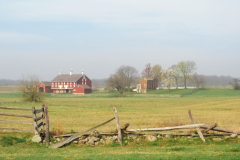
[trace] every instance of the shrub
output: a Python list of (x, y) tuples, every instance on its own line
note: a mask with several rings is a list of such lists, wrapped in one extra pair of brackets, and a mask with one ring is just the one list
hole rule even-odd
[(31, 102), (40, 102), (44, 100), (44, 97), (42, 92), (38, 92), (38, 88), (37, 87), (40, 82), (38, 76), (32, 75), (34, 76), (29, 76), (25, 78), (24, 78), (20, 81), (19, 92), (20, 90), (23, 94), (24, 101)]
[(230, 83), (232, 86), (234, 90), (240, 90), (240, 84), (238, 83), (240, 80), (236, 78), (234, 78), (232, 83), (231, 81)]

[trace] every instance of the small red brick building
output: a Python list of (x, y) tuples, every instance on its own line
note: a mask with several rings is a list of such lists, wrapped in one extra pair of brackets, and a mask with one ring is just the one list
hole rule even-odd
[(158, 86), (158, 80), (151, 77), (142, 77), (141, 81), (140, 79), (140, 83), (139, 88), (138, 86), (140, 92), (145, 93), (151, 90), (156, 90), (156, 89)]
[(48, 82), (44, 81), (40, 83), (39, 82), (38, 88), (38, 92), (50, 93), (54, 91), (51, 89), (51, 82)]
[(51, 82), (51, 89), (53, 89), (53, 92), (56, 93), (66, 93), (81, 94), (92, 93), (92, 82), (82, 71), (82, 74), (72, 74), (72, 70), (71, 69), (70, 74), (63, 74), (59, 73), (59, 75), (54, 78)]

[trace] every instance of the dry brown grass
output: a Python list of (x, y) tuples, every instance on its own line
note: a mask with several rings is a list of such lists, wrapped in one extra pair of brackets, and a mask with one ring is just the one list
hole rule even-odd
[[(141, 128), (160, 127), (184, 125), (191, 123), (188, 117), (188, 109), (191, 110), (196, 123), (203, 123), (207, 125), (213, 125), (214, 123), (218, 123), (218, 127), (240, 132), (240, 97), (198, 97), (186, 96), (188, 97), (176, 98), (134, 98), (126, 97), (128, 98), (120, 97), (115, 98), (87, 97), (79, 97), (69, 98), (53, 97), (55, 98), (47, 97), (45, 103), (49, 107), (50, 130), (60, 133), (65, 132), (71, 132), (71, 130), (78, 132), (84, 131), (105, 121), (113, 117), (114, 115), (113, 110), (113, 106), (116, 106), (120, 117), (120, 125), (122, 126), (126, 123), (130, 124), (129, 128)], [(32, 103), (22, 102), (17, 98), (0, 98), (1, 106), (18, 107), (25, 107), (30, 108), (34, 105), (38, 108), (42, 105), (38, 103)], [(97, 130), (101, 131), (115, 131), (116, 127), (116, 123), (115, 120)], [(1, 115), (0, 119), (4, 118), (8, 119), (12, 119), (12, 117), (2, 117)], [(0, 127), (6, 126), (6, 124), (0, 124)], [(7, 124), (8, 128), (11, 124)], [(0, 112), (4, 112), (1, 109)]]
[(18, 92), (19, 90), (18, 91), (18, 86), (0, 86), (0, 93), (3, 92)]

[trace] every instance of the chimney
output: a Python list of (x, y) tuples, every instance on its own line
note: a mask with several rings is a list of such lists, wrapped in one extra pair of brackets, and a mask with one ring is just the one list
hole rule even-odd
[(71, 76), (73, 71), (73, 70), (71, 68), (70, 73)]
[(84, 72), (82, 69), (82, 74), (83, 76)]
[(61, 75), (61, 69), (59, 72), (59, 75)]

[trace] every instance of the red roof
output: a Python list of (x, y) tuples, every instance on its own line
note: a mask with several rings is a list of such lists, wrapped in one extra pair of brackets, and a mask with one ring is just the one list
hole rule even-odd
[(50, 82), (76, 82), (84, 75), (80, 74), (71, 74), (73, 75), (67, 74), (62, 74), (57, 76)]

